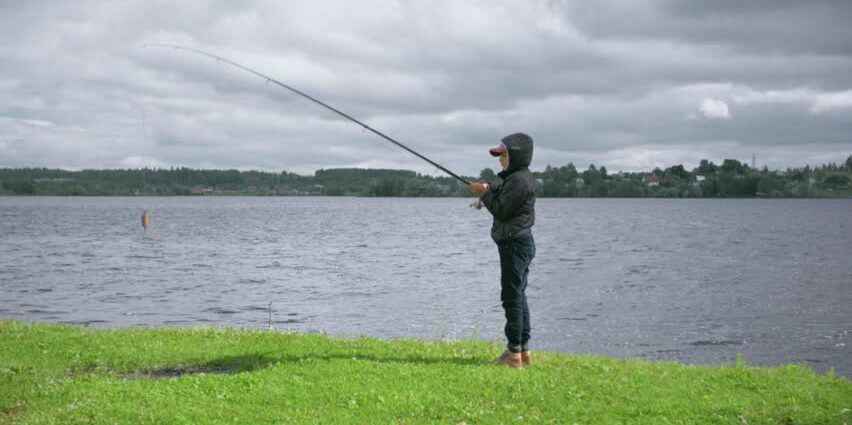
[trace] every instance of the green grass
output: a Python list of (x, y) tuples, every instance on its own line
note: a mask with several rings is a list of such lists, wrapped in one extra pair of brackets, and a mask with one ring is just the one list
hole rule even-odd
[(793, 365), (776, 368), (754, 368), (743, 364), (708, 367), (537, 352), (535, 364), (520, 371), (485, 364), (502, 350), (496, 344), (474, 341), (452, 342), (331, 338), (323, 335), (208, 328), (150, 329), (102, 329), (0, 321), (0, 423), (40, 424), (45, 423), (396, 423), (479, 423), (690, 424), (839, 424), (852, 422), (852, 386), (846, 378), (817, 375), (805, 367)]

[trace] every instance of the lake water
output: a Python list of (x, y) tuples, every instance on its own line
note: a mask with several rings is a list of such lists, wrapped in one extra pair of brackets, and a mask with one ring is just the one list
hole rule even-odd
[[(206, 325), (267, 328), (271, 310), (273, 328), (394, 338), (502, 340), (503, 315), (499, 300), (499, 269), (496, 248), (489, 238), (490, 215), (467, 207), (470, 199), (450, 199), (250, 197), (96, 198), (0, 197), (0, 317), (31, 321), (84, 324), (101, 327)], [(833, 367), (840, 376), (852, 374), (852, 307), (852, 200), (749, 200), (539, 199), (537, 206), (537, 256), (532, 265), (528, 293), (533, 323), (532, 349), (703, 364), (733, 363), (740, 352), (748, 364), (767, 365), (805, 363), (822, 373)], [(152, 226), (145, 232), (139, 223), (143, 210), (149, 211)]]

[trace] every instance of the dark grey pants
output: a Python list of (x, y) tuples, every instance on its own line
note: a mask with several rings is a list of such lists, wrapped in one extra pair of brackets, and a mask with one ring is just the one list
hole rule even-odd
[(513, 352), (527, 351), (530, 337), (530, 317), (526, 294), (527, 282), (530, 264), (535, 255), (535, 244), (532, 235), (525, 238), (504, 243), (498, 244), (501, 267), (501, 299), (506, 318), (505, 333), (508, 342), (506, 347)]

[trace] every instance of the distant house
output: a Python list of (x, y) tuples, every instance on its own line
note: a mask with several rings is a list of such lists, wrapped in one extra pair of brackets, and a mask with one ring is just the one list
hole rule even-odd
[(202, 195), (203, 193), (203, 191), (201, 187), (199, 186), (195, 186), (191, 188), (191, 194), (194, 195)]
[(644, 179), (645, 183), (649, 186), (658, 186), (659, 184), (659, 178), (654, 174), (649, 174), (644, 177)]
[(576, 178), (575, 179), (575, 185), (576, 187), (580, 187), (584, 186), (585, 183), (583, 178), (579, 177), (578, 177)]
[(706, 178), (702, 175), (696, 175), (695, 177), (697, 182), (704, 182)]

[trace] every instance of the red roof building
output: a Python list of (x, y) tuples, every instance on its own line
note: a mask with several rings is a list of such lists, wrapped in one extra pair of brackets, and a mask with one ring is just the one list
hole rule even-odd
[(659, 178), (654, 174), (649, 174), (644, 177), (645, 183), (649, 186), (658, 186), (659, 184)]

